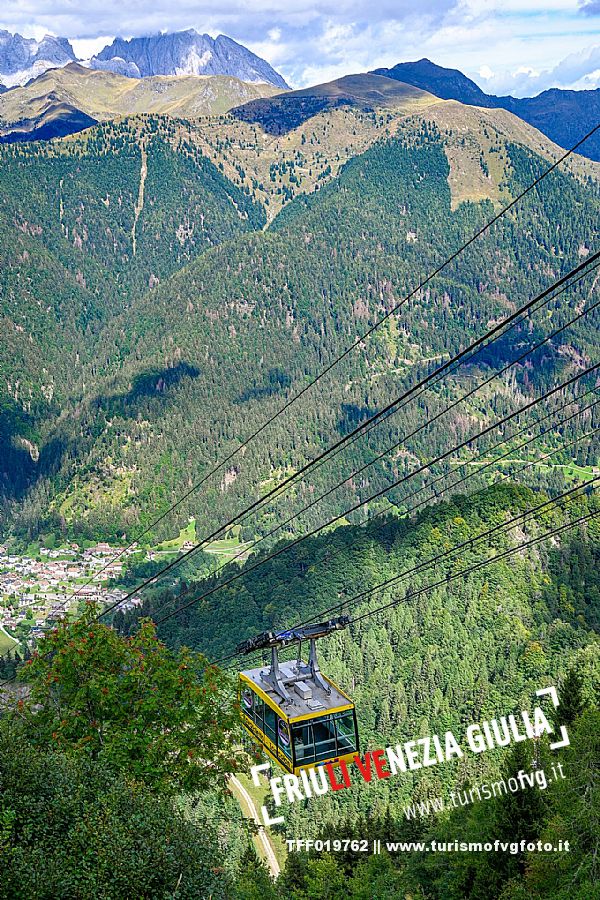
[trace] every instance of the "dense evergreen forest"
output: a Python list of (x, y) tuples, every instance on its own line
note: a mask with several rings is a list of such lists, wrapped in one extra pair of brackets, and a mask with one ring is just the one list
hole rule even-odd
[[(24, 540), (48, 531), (73, 536), (131, 538), (333, 358), (401, 300), (421, 278), (493, 214), (491, 200), (455, 202), (450, 147), (472, 163), (473, 145), (486, 147), (476, 165), (487, 167), (490, 192), (506, 202), (543, 170), (545, 160), (481, 124), (482, 131), (463, 138), (423, 117), (413, 116), (391, 138), (385, 120), (377, 120), (371, 149), (350, 159), (335, 178), (319, 182), (319, 190), (292, 198), (265, 232), (265, 212), (239, 174), (236, 185), (219, 170), (219, 142), (211, 160), (188, 135), (183, 139), (168, 120), (145, 119), (103, 126), (50, 148), (3, 148), (7, 202), (4, 220), (3, 304), (14, 342), (3, 366), (4, 517)], [(172, 537), (191, 515), (210, 528), (343, 434), (590, 253), (598, 207), (598, 186), (592, 175), (557, 170), (439, 276), (406, 304), (326, 378), (197, 495), (192, 495), (154, 537)], [(592, 276), (542, 308), (494, 344), (314, 474), (313, 486), (298, 485), (291, 500), (293, 512), (392, 444), (400, 450), (297, 520), (293, 528), (308, 526), (378, 489), (396, 472), (467, 436), (475, 423), (503, 414), (589, 362), (597, 324), (595, 311), (417, 435), (404, 440), (423, 421), (571, 318), (592, 298)], [(247, 525), (250, 535), (266, 533), (280, 509), (275, 504)], [(572, 452), (583, 465), (596, 456), (597, 445), (584, 442)], [(584, 420), (572, 423), (573, 436), (587, 429)], [(304, 128), (318, 134), (319, 115)], [(322, 152), (334, 153), (332, 138)]]
[[(321, 653), (326, 671), (357, 700), (364, 746), (383, 746), (406, 735), (457, 731), (468, 716), (483, 718), (526, 702), (539, 682), (564, 674), (572, 656), (594, 654), (598, 626), (597, 526), (593, 520), (583, 532), (565, 536), (556, 550), (533, 548), (530, 554), (493, 563), (464, 580), (437, 586), (438, 581), (527, 539), (598, 508), (595, 495), (576, 494), (562, 507), (523, 518), (505, 533), (500, 529), (479, 543), (476, 536), (543, 503), (548, 496), (511, 483), (500, 483), (466, 497), (459, 495), (406, 519), (384, 518), (363, 526), (347, 526), (301, 543), (160, 625), (160, 635), (170, 646), (189, 645), (216, 659), (228, 654), (245, 638), (274, 627), (286, 628), (299, 621), (318, 619), (320, 612), (338, 602), (341, 611), (356, 616), (394, 600), (399, 604), (380, 617), (369, 619), (354, 633), (352, 628), (323, 642)], [(434, 770), (431, 778), (403, 781), (401, 792), (389, 798), (390, 782), (355, 795), (360, 812), (373, 813), (389, 803), (394, 813), (416, 791), (440, 793), (438, 778), (471, 779), (491, 757), (473, 759), (474, 770), (461, 761), (462, 772)], [(352, 605), (349, 598), (415, 566), (424, 566), (406, 579)], [(147, 602), (143, 612), (156, 619), (180, 605), (167, 594)], [(336, 813), (327, 806), (336, 799), (330, 794), (312, 815), (313, 828)], [(422, 564), (464, 541), (472, 542), (428, 568)], [(409, 595), (434, 582), (435, 589), (412, 602)], [(200, 597), (208, 584), (199, 581), (190, 593)], [(232, 570), (224, 569), (220, 580), (227, 581)]]
[[(158, 644), (152, 627), (121, 619), (119, 633), (86, 617), (77, 625), (61, 624), (21, 673), (32, 693), (0, 719), (0, 896), (13, 897), (275, 897), (285, 893), (298, 899), (418, 896), (435, 900), (593, 897), (597, 881), (598, 817), (598, 702), (600, 697), (598, 519), (500, 562), (493, 559), (505, 550), (599, 509), (597, 497), (584, 490), (558, 506), (529, 514), (548, 497), (505, 481), (468, 497), (458, 495), (409, 519), (343, 527), (247, 577), (162, 627)], [(228, 652), (237, 640), (261, 628), (318, 616), (321, 609), (459, 545), (460, 551), (394, 587), (346, 608), (354, 616), (394, 600), (393, 608), (323, 642), (320, 664), (356, 699), (363, 751), (448, 729), (458, 734), (466, 724), (529, 707), (539, 686), (559, 685), (560, 723), (568, 726), (572, 745), (561, 752), (528, 742), (345, 791), (341, 799), (331, 794), (289, 808), (282, 837), (398, 841), (517, 841), (515, 852), (437, 854), (415, 851), (364, 855), (349, 845), (345, 852), (291, 852), (275, 885), (256, 855), (249, 832), (231, 798), (223, 797), (224, 773), (250, 765), (232, 720), (235, 672), (206, 669), (206, 661)], [(439, 813), (407, 818), (403, 808), (523, 771), (550, 770), (559, 760), (566, 777), (518, 794), (508, 793)], [(572, 854), (542, 854), (519, 849), (521, 840), (572, 841)], [(461, 569), (486, 560), (490, 563), (466, 578), (454, 577)], [(478, 536), (519, 516), (516, 524), (478, 542)], [(166, 595), (144, 612), (158, 617), (170, 600)], [(443, 583), (411, 602), (412, 592), (440, 579)], [(203, 763), (210, 752), (214, 763), (207, 772)], [(181, 644), (202, 651), (198, 658)]]

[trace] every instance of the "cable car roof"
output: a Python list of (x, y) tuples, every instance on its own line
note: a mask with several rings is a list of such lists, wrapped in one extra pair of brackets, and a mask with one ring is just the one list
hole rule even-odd
[(264, 679), (270, 672), (268, 665), (240, 672), (263, 694), (267, 696), (273, 706), (280, 710), (287, 719), (318, 717), (330, 711), (353, 708), (353, 703), (330, 679), (322, 675), (330, 688), (329, 693), (314, 680), (307, 665), (302, 662), (298, 668), (298, 660), (293, 660), (280, 663), (280, 671), (289, 693), (290, 700), (284, 700), (274, 689), (273, 685)]

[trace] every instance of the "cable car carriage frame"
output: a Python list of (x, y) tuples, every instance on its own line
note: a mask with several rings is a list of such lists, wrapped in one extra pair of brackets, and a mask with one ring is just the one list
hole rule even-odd
[[(355, 705), (349, 696), (329, 678), (321, 673), (317, 659), (316, 640), (346, 627), (350, 620), (347, 615), (323, 623), (304, 626), (277, 633), (265, 632), (239, 645), (238, 652), (247, 653), (262, 649), (271, 649), (271, 664), (239, 672), (238, 698), (242, 725), (251, 738), (285, 771), (297, 775), (301, 770), (352, 759), (360, 750)], [(280, 662), (278, 654), (280, 649), (298, 642), (298, 654), (295, 660)], [(308, 662), (302, 660), (301, 653), (303, 641), (308, 641), (310, 646)]]

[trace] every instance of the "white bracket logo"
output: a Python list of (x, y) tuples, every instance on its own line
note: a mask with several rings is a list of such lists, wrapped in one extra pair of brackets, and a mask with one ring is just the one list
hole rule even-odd
[[(551, 698), (554, 708), (558, 708), (559, 704), (558, 694), (554, 686), (536, 690), (536, 695), (541, 697), (547, 695)], [(561, 740), (552, 743), (548, 746), (552, 750), (560, 749), (569, 746), (570, 742), (566, 728), (563, 724), (560, 729)]]
[[(256, 787), (260, 787), (260, 774), (265, 772), (265, 778), (267, 772), (272, 768), (270, 763), (257, 764), (251, 768), (251, 774), (253, 783)], [(278, 816), (271, 818), (265, 804), (261, 808), (261, 812), (264, 825), (268, 826), (285, 822), (283, 816)]]

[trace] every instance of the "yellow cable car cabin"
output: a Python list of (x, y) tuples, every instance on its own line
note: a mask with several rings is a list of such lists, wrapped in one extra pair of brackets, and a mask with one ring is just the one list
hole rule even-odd
[[(354, 702), (337, 686), (319, 671), (315, 643), (316, 639), (346, 626), (350, 620), (345, 616), (317, 625), (311, 625), (278, 633), (266, 632), (240, 645), (238, 651), (247, 653), (266, 648), (271, 648), (271, 664), (240, 672), (239, 680), (239, 701), (242, 723), (245, 729), (270, 757), (289, 773), (298, 774), (299, 770), (350, 759), (360, 750)], [(278, 649), (297, 641), (299, 645), (297, 660), (279, 662)], [(301, 660), (301, 645), (303, 640), (310, 640), (309, 662)]]

